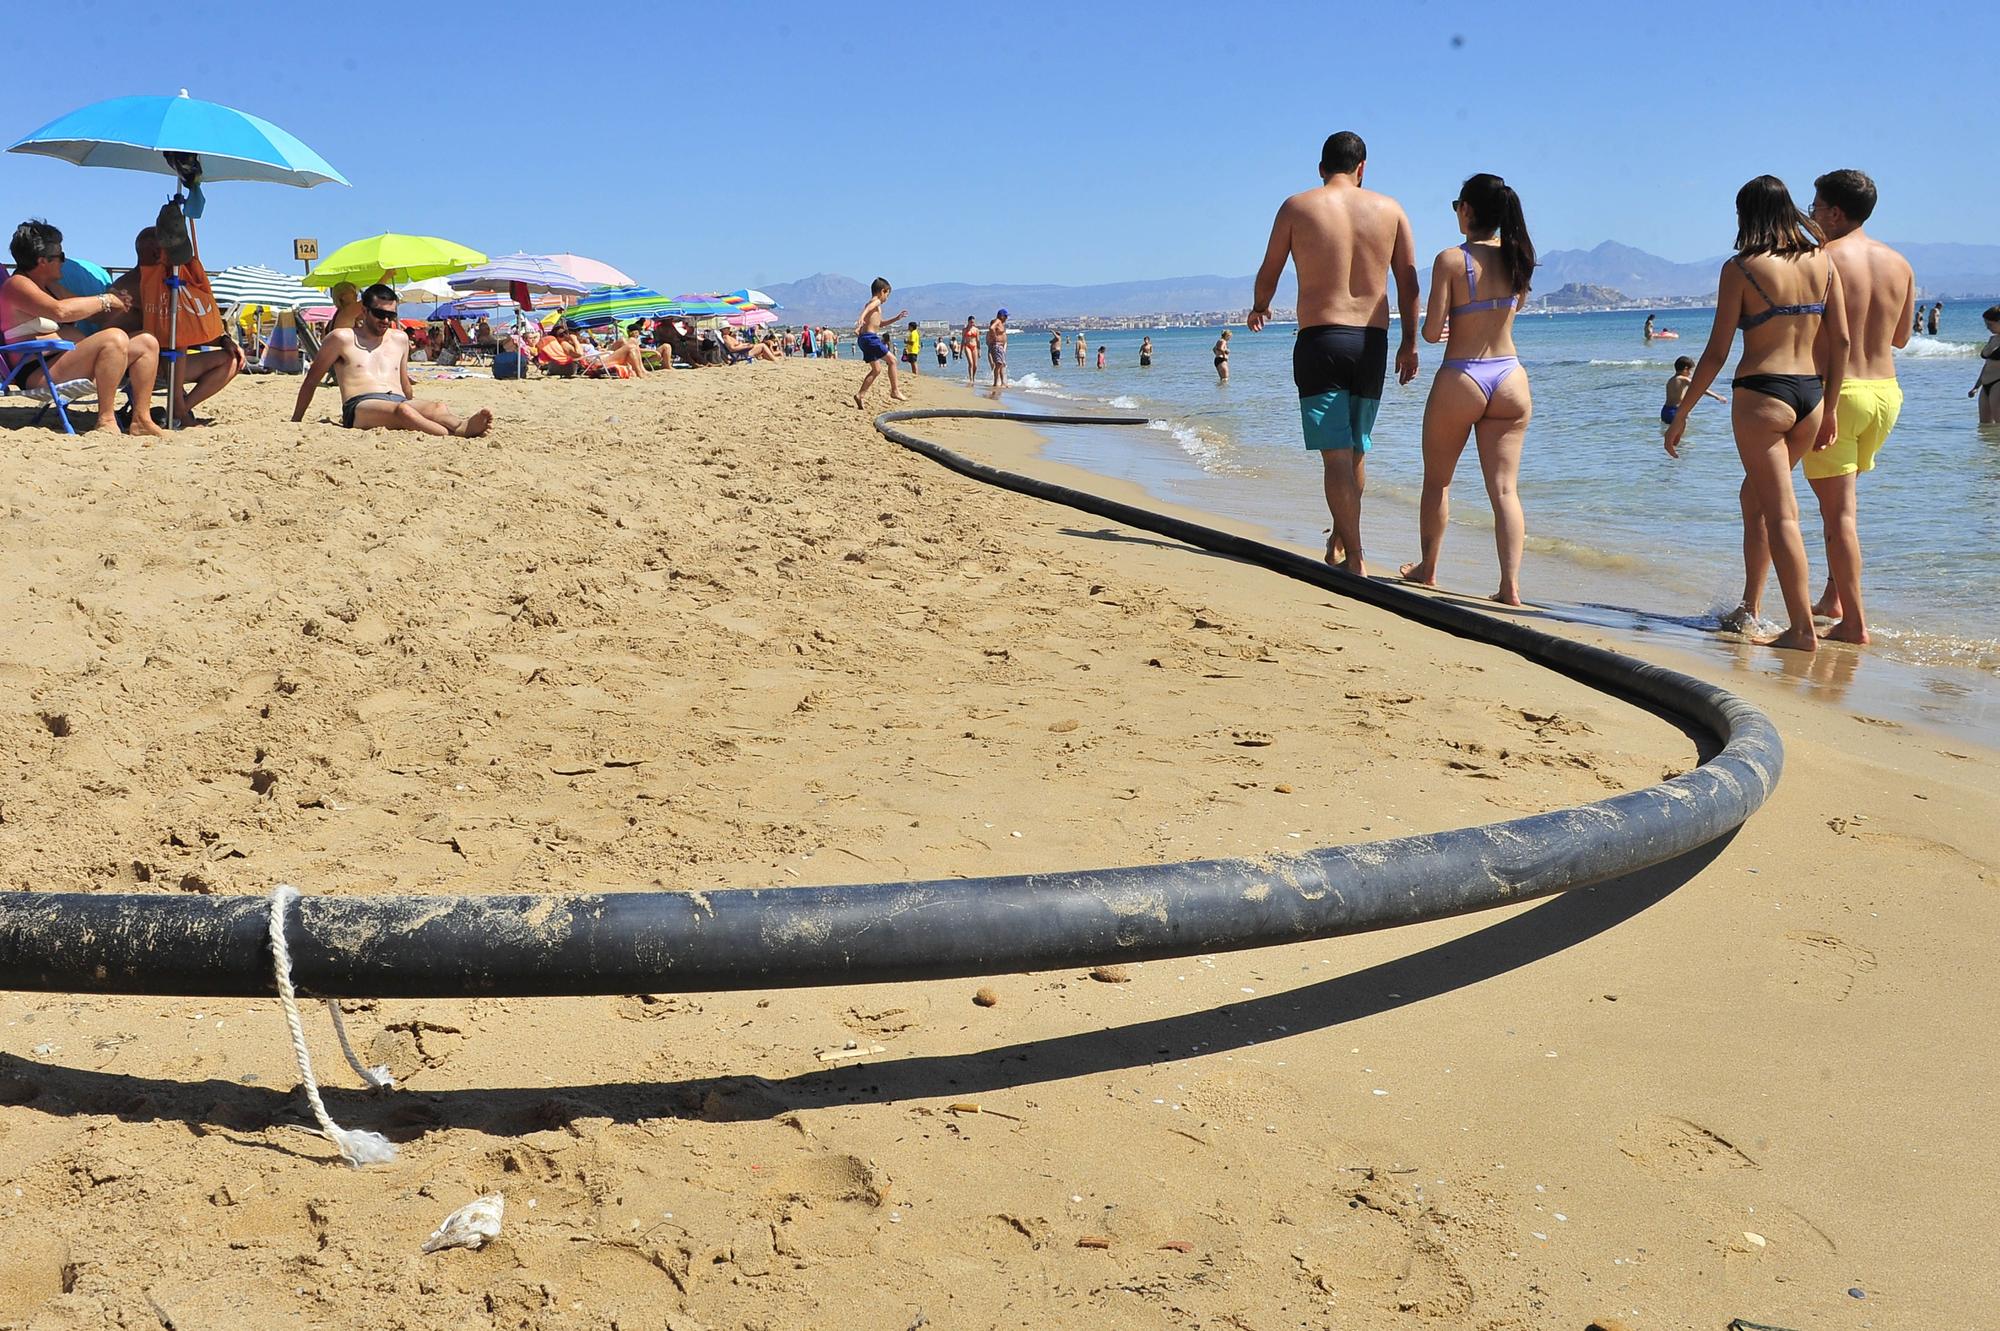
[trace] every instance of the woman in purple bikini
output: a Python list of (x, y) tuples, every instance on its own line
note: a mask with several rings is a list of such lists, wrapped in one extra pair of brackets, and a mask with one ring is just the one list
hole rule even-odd
[(1446, 356), (1432, 385), (1423, 420), (1424, 475), (1420, 509), (1421, 558), (1399, 570), (1405, 580), (1433, 586), (1449, 510), (1448, 488), (1469, 436), (1475, 437), (1485, 484), (1494, 513), (1500, 580), (1494, 599), (1504, 604), (1520, 605), (1518, 578), (1526, 527), (1516, 485), (1525, 433), (1533, 410), (1528, 378), (1517, 357), (1512, 336), (1514, 313), (1529, 290), (1536, 259), (1517, 194), (1501, 178), (1484, 172), (1465, 181), (1453, 206), (1465, 243), (1439, 253), (1434, 263), (1422, 336), (1431, 343), (1447, 337)]

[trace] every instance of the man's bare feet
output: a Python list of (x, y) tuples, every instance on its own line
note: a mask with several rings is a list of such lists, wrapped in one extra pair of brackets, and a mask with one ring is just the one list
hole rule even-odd
[(1354, 576), (1364, 578), (1368, 576), (1367, 568), (1362, 557), (1358, 552), (1345, 558), (1339, 566), (1344, 571)]
[(1331, 566), (1341, 566), (1345, 561), (1345, 550), (1338, 537), (1329, 535), (1324, 556), (1324, 561)]
[(1815, 618), (1838, 620), (1842, 618), (1843, 608), (1838, 595), (1830, 592), (1813, 605), (1812, 612)]
[(1835, 641), (1865, 646), (1871, 642), (1871, 637), (1864, 625), (1850, 625), (1846, 620), (1841, 620), (1820, 631), (1818, 636), (1827, 641)]
[(491, 409), (481, 409), (468, 418), (464, 419), (452, 433), (462, 438), (473, 438), (482, 436), (489, 430), (494, 418)]
[(1803, 629), (1788, 629), (1774, 637), (1754, 640), (1756, 645), (1788, 650), (1794, 650), (1809, 654), (1816, 650), (1818, 643), (1817, 635), (1809, 628)]

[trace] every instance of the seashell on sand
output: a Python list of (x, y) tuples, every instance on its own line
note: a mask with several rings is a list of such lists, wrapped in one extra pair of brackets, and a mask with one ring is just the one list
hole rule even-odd
[(449, 1214), (422, 1246), (422, 1252), (429, 1253), (452, 1247), (480, 1248), (488, 1239), (497, 1238), (501, 1230), (504, 1208), (504, 1198), (499, 1192), (482, 1196)]

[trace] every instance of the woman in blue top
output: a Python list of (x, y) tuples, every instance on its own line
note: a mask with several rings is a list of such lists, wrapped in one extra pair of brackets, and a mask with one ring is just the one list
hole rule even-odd
[(1518, 578), (1526, 528), (1515, 485), (1532, 404), (1527, 376), (1517, 357), (1511, 334), (1515, 311), (1529, 290), (1536, 259), (1517, 194), (1501, 178), (1484, 172), (1466, 180), (1453, 206), (1465, 243), (1439, 253), (1434, 263), (1422, 336), (1432, 344), (1447, 337), (1446, 357), (1433, 383), (1423, 420), (1424, 476), (1420, 509), (1421, 558), (1400, 568), (1403, 579), (1433, 586), (1449, 509), (1448, 488), (1469, 436), (1475, 436), (1482, 473), (1493, 510), (1500, 577), (1495, 599), (1507, 605), (1520, 605)]
[(1737, 253), (1721, 267), (1714, 327), (1665, 439), (1666, 452), (1676, 457), (1690, 417), (1719, 373), (1739, 329), (1743, 335), (1743, 351), (1733, 379), (1732, 424), (1746, 478), (1740, 491), (1747, 581), (1743, 602), (1723, 623), (1733, 628), (1750, 622), (1748, 608), (1760, 600), (1765, 567), (1775, 564), (1790, 623), (1786, 631), (1760, 644), (1811, 652), (1816, 648), (1807, 565), (1791, 472), (1807, 451), (1823, 449), (1834, 443), (1838, 419), (1822, 403), (1838, 401), (1849, 339), (1844, 299), (1837, 271), (1822, 249), (1818, 227), (1798, 209), (1782, 181), (1766, 174), (1747, 183), (1737, 194)]

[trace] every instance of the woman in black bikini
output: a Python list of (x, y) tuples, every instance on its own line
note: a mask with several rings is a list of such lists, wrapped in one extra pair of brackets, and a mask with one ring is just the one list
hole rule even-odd
[(1229, 364), (1231, 331), (1225, 329), (1212, 349), (1214, 365), (1220, 382), (1226, 383), (1229, 378)]
[(1836, 435), (1837, 417), (1822, 404), (1838, 400), (1849, 338), (1842, 288), (1813, 222), (1798, 210), (1783, 182), (1768, 174), (1750, 181), (1737, 193), (1737, 253), (1722, 266), (1715, 324), (1664, 445), (1675, 458), (1689, 418), (1720, 371), (1739, 328), (1745, 345), (1733, 379), (1732, 424), (1746, 479), (1741, 491), (1746, 569), (1758, 585), (1746, 585), (1742, 606), (1724, 622), (1753, 620), (1767, 558), (1776, 567), (1790, 623), (1787, 630), (1763, 644), (1810, 652), (1816, 648), (1808, 573), (1791, 473), (1807, 450), (1829, 447)]

